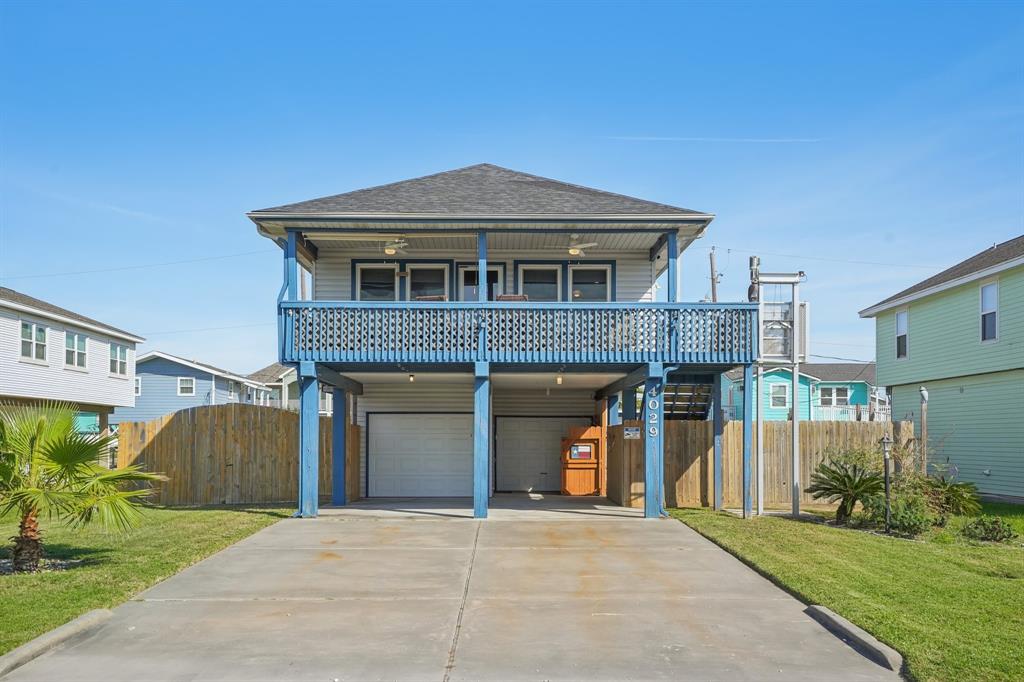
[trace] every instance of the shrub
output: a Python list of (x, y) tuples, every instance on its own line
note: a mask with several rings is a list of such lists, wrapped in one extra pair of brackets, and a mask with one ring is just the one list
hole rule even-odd
[[(922, 533), (933, 525), (936, 519), (932, 513), (925, 496), (912, 488), (905, 488), (892, 496), (890, 505), (891, 519), (890, 530), (901, 535), (913, 537)], [(864, 503), (866, 516), (875, 524), (884, 525), (885, 521), (885, 496), (880, 494), (872, 497)]]
[(934, 510), (941, 515), (956, 515), (973, 516), (982, 511), (976, 487), (973, 483), (965, 482), (959, 482), (955, 480), (956, 472), (954, 468), (937, 465), (934, 468), (937, 474), (925, 480), (925, 491)]
[(843, 525), (849, 518), (857, 502), (864, 502), (881, 491), (883, 487), (883, 479), (879, 474), (857, 464), (838, 461), (820, 463), (811, 479), (811, 484), (806, 490), (815, 500), (824, 498), (831, 503), (840, 502), (836, 514), (836, 524)]
[(976, 540), (994, 542), (1004, 542), (1014, 538), (1018, 535), (1005, 520), (997, 516), (982, 516), (967, 523), (960, 531), (963, 536)]
[(881, 472), (883, 465), (883, 456), (881, 451), (878, 447), (855, 446), (842, 449), (834, 448), (825, 449), (824, 459), (833, 464), (854, 465), (869, 471)]

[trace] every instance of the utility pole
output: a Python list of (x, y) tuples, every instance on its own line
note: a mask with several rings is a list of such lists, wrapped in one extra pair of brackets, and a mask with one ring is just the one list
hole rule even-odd
[[(754, 385), (743, 389), (753, 391), (753, 398), (751, 402), (756, 416), (755, 449), (756, 465), (756, 488), (757, 494), (756, 515), (764, 515), (764, 459), (763, 436), (764, 432), (762, 403), (763, 377), (763, 364), (759, 356), (756, 365), (756, 381)], [(748, 289), (748, 302), (760, 302), (760, 275), (759, 270), (760, 260), (758, 256), (751, 256), (749, 260), (750, 276), (750, 285)], [(763, 348), (763, 321), (758, 327), (758, 349)]]
[(712, 246), (709, 253), (710, 263), (711, 295), (711, 299), (713, 303), (718, 301), (717, 292), (718, 276), (716, 268), (716, 260), (715, 247)]

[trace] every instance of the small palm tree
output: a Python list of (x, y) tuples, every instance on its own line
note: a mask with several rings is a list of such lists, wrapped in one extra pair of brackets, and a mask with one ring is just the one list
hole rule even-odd
[(147, 473), (134, 466), (110, 470), (99, 463), (114, 441), (111, 436), (79, 434), (74, 429), (75, 405), (54, 402), (38, 406), (0, 405), (0, 518), (16, 510), (20, 521), (18, 535), (13, 537), (12, 562), (15, 571), (36, 571), (42, 558), (42, 541), (39, 522), (41, 516), (56, 519), (72, 526), (80, 526), (96, 520), (106, 528), (123, 531), (137, 524), (141, 517), (140, 501), (153, 491), (148, 487), (138, 488), (136, 483), (166, 480), (163, 476)]
[(839, 502), (836, 514), (836, 524), (843, 525), (852, 514), (857, 501), (862, 502), (882, 492), (885, 480), (878, 473), (857, 464), (833, 461), (820, 463), (811, 479), (811, 484), (806, 490), (815, 500), (824, 498), (831, 503)]

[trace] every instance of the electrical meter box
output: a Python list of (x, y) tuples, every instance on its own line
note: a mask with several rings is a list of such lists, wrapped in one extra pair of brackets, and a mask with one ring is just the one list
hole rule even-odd
[(570, 437), (562, 440), (562, 494), (578, 496), (598, 495), (600, 491), (600, 472), (599, 468), (600, 450), (600, 438), (590, 438)]

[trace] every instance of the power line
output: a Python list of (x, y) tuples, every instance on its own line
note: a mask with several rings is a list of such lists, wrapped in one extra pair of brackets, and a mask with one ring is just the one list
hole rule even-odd
[(219, 260), (248, 256), (259, 254), (274, 253), (265, 249), (261, 250), (219, 255), (165, 262), (124, 266), (89, 270), (7, 276), (0, 278), (5, 280), (22, 279), (31, 279), (89, 274), (146, 269), (151, 268)]
[(842, 357), (823, 355), (815, 354), (811, 353), (810, 355), (813, 357), (836, 360), (859, 363), (869, 363), (874, 361), (872, 360), (868, 360), (848, 358)]
[[(912, 264), (841, 259), (797, 254), (789, 254), (773, 252), (766, 252), (762, 250), (755, 250), (741, 249), (730, 247), (725, 247), (728, 252), (735, 251), (739, 253), (780, 257), (807, 260), (853, 264), (892, 267), (914, 268), (934, 270), (941, 269), (941, 266)], [(709, 250), (715, 247), (697, 247), (704, 249)]]
[(276, 323), (252, 323), (252, 324), (212, 327), (186, 329), (170, 330), (154, 332), (143, 332), (142, 336), (146, 337), (162, 335), (166, 335), (182, 333), (188, 333), (248, 328), (272, 326), (276, 326)]

